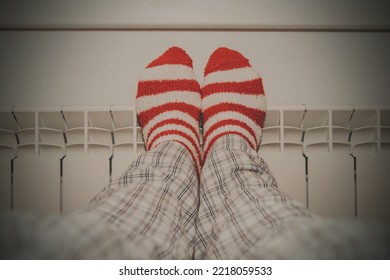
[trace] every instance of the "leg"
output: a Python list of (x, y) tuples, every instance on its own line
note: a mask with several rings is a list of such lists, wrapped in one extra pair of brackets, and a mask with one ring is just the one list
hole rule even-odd
[[(199, 245), (204, 247), (196, 252), (203, 253), (197, 257), (205, 257), (220, 258), (233, 257), (233, 253), (248, 249), (253, 244), (256, 233), (251, 231), (257, 225), (264, 227), (275, 224), (279, 221), (278, 210), (282, 205), (292, 209), (292, 213), (300, 215), (308, 214), (276, 189), (276, 183), (264, 162), (255, 156), (260, 142), (261, 132), (265, 116), (265, 96), (261, 78), (256, 71), (252, 68), (247, 59), (237, 52), (226, 48), (219, 48), (211, 56), (205, 69), (205, 78), (202, 93), (202, 108), (204, 116), (204, 154), (205, 162), (202, 170), (198, 224)], [(231, 241), (220, 246), (215, 245), (226, 238)]]
[(139, 243), (144, 248), (151, 247), (153, 252), (152, 258), (191, 258), (193, 254), (193, 242), (195, 219), (198, 201), (198, 177), (200, 165), (199, 130), (200, 100), (200, 87), (193, 73), (191, 58), (180, 48), (173, 47), (149, 64), (140, 78), (136, 100), (136, 108), (146, 147), (149, 152), (142, 156), (132, 165), (128, 174), (121, 178), (115, 186), (132, 186), (105, 199), (90, 211), (97, 215), (108, 224), (114, 225), (127, 233), (128, 238), (132, 239), (141, 236)]

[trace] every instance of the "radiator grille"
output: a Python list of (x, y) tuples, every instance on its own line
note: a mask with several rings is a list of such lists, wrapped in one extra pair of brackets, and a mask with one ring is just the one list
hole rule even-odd
[[(137, 155), (145, 151), (141, 132), (133, 107), (110, 107), (6, 108), (0, 109), (0, 209), (32, 210), (46, 212), (70, 212), (89, 203), (90, 199), (102, 188), (112, 180), (120, 175)], [(390, 156), (390, 108), (357, 107), (353, 106), (303, 106), (277, 106), (268, 108), (259, 154), (266, 160), (275, 176), (281, 190), (307, 206), (314, 212), (326, 216), (353, 216), (390, 221), (390, 213), (385, 201), (390, 195), (389, 176)]]

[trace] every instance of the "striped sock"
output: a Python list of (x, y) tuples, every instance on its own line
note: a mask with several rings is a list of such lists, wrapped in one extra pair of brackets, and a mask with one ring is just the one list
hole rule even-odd
[(228, 134), (236, 134), (244, 138), (253, 149), (257, 150), (259, 147), (266, 110), (266, 105), (264, 91), (261, 78), (257, 72), (253, 69), (248, 61), (243, 55), (236, 51), (225, 48), (218, 48), (210, 57), (204, 71), (205, 78), (202, 93), (202, 104), (204, 131), (204, 144), (203, 148), (205, 160), (214, 142), (222, 136)]
[(201, 100), (200, 93), (200, 86), (195, 77), (192, 66), (192, 60), (185, 51), (177, 47), (172, 47), (159, 57), (150, 63), (141, 75), (138, 85), (138, 90), (136, 98), (136, 110), (146, 146), (146, 150), (151, 150), (163, 142), (168, 141), (174, 141), (180, 143), (187, 149), (194, 161), (196, 167), (199, 175), (201, 164), (201, 157), (199, 139), (199, 121)]

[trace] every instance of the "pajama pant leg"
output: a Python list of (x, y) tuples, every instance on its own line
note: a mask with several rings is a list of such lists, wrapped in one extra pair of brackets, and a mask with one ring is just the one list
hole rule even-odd
[(196, 258), (205, 259), (296, 259), (373, 258), (389, 256), (389, 235), (380, 225), (374, 224), (367, 225), (363, 223), (351, 220), (340, 221), (336, 220), (319, 218), (310, 213), (306, 207), (291, 199), (277, 188), (277, 184), (266, 164), (248, 145), (242, 138), (236, 135), (226, 135), (217, 140), (202, 169), (200, 191), (200, 207), (197, 221), (196, 238)]
[(109, 258), (118, 259), (126, 258), (167, 259), (179, 258), (184, 259), (193, 257), (194, 248), (193, 243), (194, 230), (198, 201), (198, 179), (192, 159), (186, 149), (181, 145), (175, 142), (164, 142), (155, 149), (147, 152), (136, 159), (122, 176), (101, 191), (93, 200), (92, 204), (69, 215), (57, 217), (58, 215), (18, 214), (5, 215), (0, 219), (1, 225), (7, 225), (0, 230), (0, 245), (2, 258), (31, 258), (46, 259), (50, 258), (71, 259), (105, 259)]

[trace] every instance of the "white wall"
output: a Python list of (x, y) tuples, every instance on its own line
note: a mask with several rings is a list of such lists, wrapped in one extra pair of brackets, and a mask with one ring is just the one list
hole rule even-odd
[[(172, 45), (182, 46), (193, 57), (196, 74), (201, 82), (203, 69), (211, 52), (219, 46), (227, 46), (238, 50), (248, 57), (263, 77), (269, 104), (356, 104), (389, 105), (390, 82), (388, 77), (390, 73), (390, 19), (388, 6), (381, 1), (359, 1), (279, 0), (173, 1), (41, 1), (1, 1), (0, 8), (0, 107), (17, 106), (105, 105), (132, 105), (136, 91), (138, 77), (145, 65)], [(334, 28), (349, 29), (354, 32), (290, 32), (295, 28)], [(50, 31), (22, 31), (26, 27), (55, 28)], [(87, 31), (87, 27), (98, 28), (113, 28), (117, 31)], [(386, 30), (382, 32), (356, 32), (357, 28)], [(158, 27), (158, 31), (147, 31), (144, 27)], [(231, 28), (243, 28), (247, 31), (232, 31)], [(208, 31), (203, 28), (216, 28), (220, 31)], [(69, 29), (60, 32), (57, 27)], [(176, 30), (165, 31), (161, 29), (172, 28)], [(78, 32), (72, 28), (82, 28)], [(276, 27), (278, 31), (269, 31)]]

